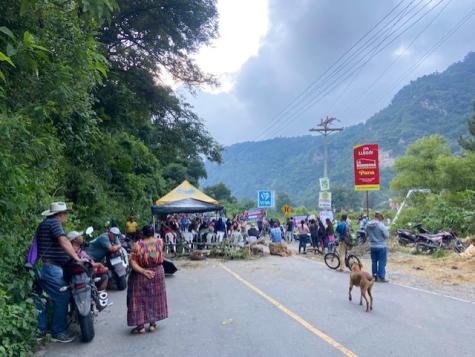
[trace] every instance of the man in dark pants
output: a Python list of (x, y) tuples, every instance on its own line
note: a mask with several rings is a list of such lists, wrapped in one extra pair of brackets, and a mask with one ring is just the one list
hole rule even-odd
[[(62, 225), (66, 222), (68, 215), (68, 210), (64, 202), (55, 202), (50, 205), (50, 209), (41, 214), (46, 217), (40, 224), (37, 230), (38, 258), (42, 260), (43, 265), (40, 272), (40, 286), (46, 292), (53, 307), (52, 322), (51, 329), (53, 341), (66, 343), (75, 340), (67, 331), (67, 312), (70, 295), (69, 291), (60, 291), (61, 287), (65, 286), (63, 275), (63, 266), (71, 259), (81, 261), (65, 234)], [(38, 316), (39, 338), (44, 337), (48, 329), (47, 312), (46, 306), (43, 307)]]
[(366, 224), (366, 231), (370, 243), (372, 266), (372, 274), (376, 281), (383, 282), (387, 282), (385, 275), (386, 273), (385, 269), (387, 260), (387, 240), (389, 237), (388, 229), (383, 225), (384, 216), (380, 213), (375, 213), (375, 219)]

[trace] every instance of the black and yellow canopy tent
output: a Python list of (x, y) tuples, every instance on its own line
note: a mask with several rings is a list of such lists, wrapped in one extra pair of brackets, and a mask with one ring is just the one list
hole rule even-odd
[(217, 211), (223, 210), (223, 207), (213, 198), (205, 194), (185, 180), (181, 184), (161, 198), (160, 198), (152, 208), (152, 214), (155, 215), (171, 214), (176, 213), (199, 213)]

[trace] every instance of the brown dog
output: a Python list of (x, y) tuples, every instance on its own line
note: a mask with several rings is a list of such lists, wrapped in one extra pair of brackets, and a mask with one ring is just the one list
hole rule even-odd
[[(373, 284), (373, 277), (367, 272), (362, 271), (363, 264), (357, 262), (353, 262), (351, 265), (350, 281), (349, 288), (349, 300), (352, 300), (351, 292), (354, 285), (360, 287), (361, 294), (360, 299), (360, 305), (363, 305), (363, 297), (366, 302), (366, 312), (372, 310), (373, 304), (373, 299), (371, 291)], [(369, 303), (366, 296), (366, 291), (368, 294), (370, 299)]]

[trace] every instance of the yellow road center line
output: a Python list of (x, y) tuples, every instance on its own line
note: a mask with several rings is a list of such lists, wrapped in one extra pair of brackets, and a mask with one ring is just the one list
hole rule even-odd
[(287, 308), (276, 300), (265, 293), (256, 287), (236, 273), (229, 268), (222, 264), (220, 264), (222, 268), (251, 290), (260, 296), (268, 301), (279, 309), (287, 315), (296, 321), (308, 330), (335, 348), (341, 352), (346, 356), (351, 357), (357, 357), (357, 355), (353, 352), (339, 343), (329, 336), (306, 321), (301, 317)]

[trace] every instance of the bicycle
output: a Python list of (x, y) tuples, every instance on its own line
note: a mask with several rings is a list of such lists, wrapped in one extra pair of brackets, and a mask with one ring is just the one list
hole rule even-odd
[[(326, 265), (331, 269), (335, 270), (339, 268), (341, 263), (339, 254), (335, 251), (334, 252), (330, 252), (326, 254), (325, 253), (324, 260)], [(349, 268), (347, 269), (351, 269), (351, 264), (354, 262), (360, 263), (360, 259), (356, 256), (352, 254), (348, 254), (348, 249), (346, 250), (345, 261), (345, 265)]]

